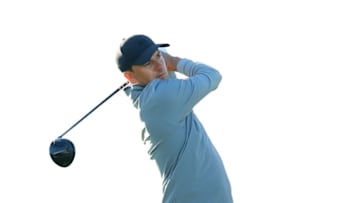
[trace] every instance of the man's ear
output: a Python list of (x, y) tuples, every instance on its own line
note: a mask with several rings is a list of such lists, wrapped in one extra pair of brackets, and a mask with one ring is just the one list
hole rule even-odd
[(133, 73), (129, 71), (127, 71), (123, 73), (125, 78), (132, 84), (137, 84), (138, 83), (136, 79), (133, 77)]

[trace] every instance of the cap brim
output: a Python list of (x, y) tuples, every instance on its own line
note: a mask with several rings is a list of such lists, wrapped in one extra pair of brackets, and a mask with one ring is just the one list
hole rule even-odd
[(133, 65), (142, 65), (148, 62), (151, 58), (155, 51), (160, 47), (167, 47), (171, 45), (165, 43), (163, 44), (156, 44), (150, 47), (146, 50), (144, 51), (142, 55), (137, 58), (134, 62)]
[(171, 44), (164, 43), (162, 44), (157, 44), (158, 47), (169, 47), (170, 45)]

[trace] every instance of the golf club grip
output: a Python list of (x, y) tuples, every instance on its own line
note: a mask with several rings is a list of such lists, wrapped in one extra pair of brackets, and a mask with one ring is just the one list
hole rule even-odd
[(61, 138), (66, 134), (72, 129), (76, 126), (83, 120), (87, 117), (94, 111), (109, 99), (118, 92), (129, 84), (129, 81), (127, 81), (118, 88), (112, 93), (96, 106), (84, 116), (74, 124), (67, 130), (61, 135), (57, 138)]

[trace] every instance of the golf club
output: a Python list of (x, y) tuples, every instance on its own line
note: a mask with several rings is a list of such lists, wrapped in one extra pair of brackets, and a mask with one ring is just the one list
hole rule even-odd
[(73, 143), (69, 139), (61, 138), (65, 135), (76, 126), (93, 112), (104, 103), (114, 95), (129, 84), (129, 81), (127, 81), (118, 88), (101, 102), (90, 111), (67, 130), (57, 138), (51, 142), (49, 150), (51, 159), (59, 166), (63, 167), (67, 167), (73, 162), (75, 155), (75, 147)]

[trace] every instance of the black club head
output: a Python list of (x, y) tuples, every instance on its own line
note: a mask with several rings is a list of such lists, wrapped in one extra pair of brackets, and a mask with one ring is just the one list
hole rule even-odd
[(73, 162), (75, 155), (75, 147), (73, 143), (70, 140), (62, 138), (58, 138), (51, 142), (49, 150), (51, 159), (59, 166), (63, 167), (67, 167)]

